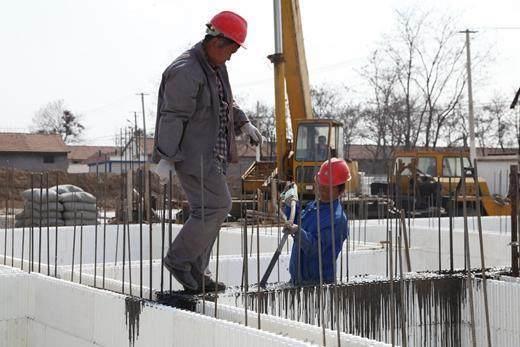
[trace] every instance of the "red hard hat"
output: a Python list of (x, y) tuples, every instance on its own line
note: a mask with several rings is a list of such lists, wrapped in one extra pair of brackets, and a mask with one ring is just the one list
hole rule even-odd
[(317, 183), (321, 185), (328, 186), (332, 183), (332, 186), (340, 185), (351, 179), (350, 171), (348, 166), (344, 159), (332, 158), (330, 160), (330, 167), (328, 160), (324, 162), (321, 166), (319, 171), (316, 176)]
[(240, 45), (244, 47), (244, 43), (246, 38), (247, 32), (247, 24), (246, 20), (237, 14), (233, 12), (229, 11), (222, 11), (216, 15), (212, 18), (209, 24), (221, 34), (231, 40)]

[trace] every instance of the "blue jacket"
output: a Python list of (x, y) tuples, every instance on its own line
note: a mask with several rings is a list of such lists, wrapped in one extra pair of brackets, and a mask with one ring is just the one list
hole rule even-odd
[[(314, 284), (319, 283), (318, 235), (317, 222), (317, 203), (313, 200), (301, 213), (301, 220), (300, 231), (295, 235), (291, 255), (289, 269), (291, 276), (291, 282), (294, 284)], [(344, 240), (347, 239), (349, 232), (347, 218), (341, 203), (336, 199), (333, 204), (333, 212), (335, 243), (335, 250), (332, 249), (332, 232), (330, 216), (330, 203), (319, 203), (320, 209), (319, 213), (323, 277), (324, 282), (334, 282), (333, 263), (333, 255), (335, 261), (342, 247)], [(301, 273), (298, 277), (298, 252), (300, 255), (300, 269)], [(294, 223), (298, 223), (298, 215), (296, 215)]]

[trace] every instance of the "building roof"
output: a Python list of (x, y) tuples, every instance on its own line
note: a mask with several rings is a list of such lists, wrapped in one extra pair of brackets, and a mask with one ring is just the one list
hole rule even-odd
[(69, 151), (60, 134), (40, 134), (18, 133), (0, 133), (0, 152), (11, 152), (16, 153), (21, 152), (32, 153), (36, 152), (41, 153), (66, 153)]
[(69, 151), (68, 160), (81, 161), (85, 160), (90, 157), (101, 152), (102, 154), (111, 153), (115, 152), (116, 148), (115, 146), (95, 146), (73, 145), (68, 146)]

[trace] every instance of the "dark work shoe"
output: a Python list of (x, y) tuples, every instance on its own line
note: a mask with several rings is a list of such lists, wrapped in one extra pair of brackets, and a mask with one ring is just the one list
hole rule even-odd
[(189, 291), (198, 291), (199, 287), (198, 282), (195, 280), (190, 271), (185, 271), (179, 270), (173, 267), (168, 258), (163, 258), (163, 265), (184, 288)]
[[(208, 276), (204, 276), (205, 278), (205, 284), (204, 282), (205, 290), (206, 292), (225, 291), (226, 289), (226, 285), (222, 282), (217, 282), (212, 279)], [(200, 285), (202, 288), (202, 283)]]

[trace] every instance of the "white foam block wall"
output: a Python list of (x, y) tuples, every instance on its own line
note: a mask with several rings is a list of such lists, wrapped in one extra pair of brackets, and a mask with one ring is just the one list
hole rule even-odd
[[(349, 253), (350, 278), (367, 274), (376, 275), (386, 275), (385, 250), (363, 250)], [(219, 275), (218, 280), (224, 282), (227, 286), (236, 287), (242, 285), (243, 260), (242, 256), (219, 256)], [(290, 275), (288, 269), (291, 255), (284, 252), (270, 275), (268, 283), (290, 282)], [(130, 287), (130, 268), (132, 281), (132, 293), (137, 296), (140, 291), (140, 262), (132, 262), (131, 264), (125, 263), (125, 293), (129, 293)], [(122, 265), (114, 266), (109, 264), (106, 268), (105, 288), (116, 291), (121, 292), (122, 288), (122, 277), (123, 269)], [(152, 288), (156, 291), (161, 290), (161, 261), (154, 261), (152, 265)], [(257, 256), (248, 258), (248, 273), (249, 285), (258, 283), (257, 270)], [(148, 298), (149, 280), (149, 261), (144, 261), (143, 266), (143, 296)], [(84, 284), (93, 285), (93, 266), (88, 265), (83, 268), (82, 279)], [(271, 260), (272, 255), (262, 254), (260, 258), (260, 280), (264, 274)], [(163, 269), (163, 290), (169, 290), (170, 277), (168, 271)], [(213, 274), (213, 278), (216, 278), (216, 266), (217, 260), (214, 256), (210, 261), (210, 269)], [(68, 268), (63, 268), (60, 277), (70, 279), (70, 272)], [(172, 290), (178, 290), (183, 288), (173, 277), (172, 282)], [(97, 285), (101, 286), (101, 267), (97, 268)], [(75, 267), (74, 281), (79, 281), (79, 268)], [(337, 267), (339, 277), (340, 261), (346, 262), (346, 258), (338, 258)], [(421, 259), (423, 254), (419, 254), (416, 258)], [(345, 269), (342, 276), (346, 279)]]
[[(96, 230), (95, 226), (90, 225), (81, 227), (77, 226), (74, 234), (74, 227), (58, 227), (58, 247), (57, 261), (58, 266), (72, 264), (73, 245), (75, 245), (75, 264), (79, 264), (80, 252), (82, 252), (83, 264), (90, 264), (95, 262), (97, 249), (97, 263), (102, 263), (103, 257), (103, 241), (104, 225), (98, 225), (97, 232), (97, 248), (96, 244)], [(29, 234), (33, 233), (34, 255), (34, 261), (38, 262), (40, 255), (40, 233), (41, 235), (41, 263), (47, 263), (47, 228), (43, 226), (41, 230), (37, 227), (32, 230), (28, 228), (7, 229), (7, 239), (5, 237), (5, 229), (0, 229), (0, 264), (3, 263), (4, 248), (9, 258), (13, 252), (12, 241), (14, 237), (14, 257), (21, 259), (23, 246), (23, 259), (28, 261), (31, 238)], [(141, 247), (143, 251), (143, 259), (148, 260), (150, 256), (150, 234), (148, 224), (143, 224), (143, 235), (141, 244), (141, 231), (139, 225), (133, 224), (126, 232), (125, 241), (126, 245), (125, 258), (128, 259), (128, 237), (130, 237), (130, 256), (132, 260), (139, 259)], [(123, 225), (106, 225), (105, 248), (105, 259), (107, 263), (115, 263), (117, 254), (117, 261), (123, 260)], [(242, 228), (223, 228), (220, 233), (220, 245), (219, 254), (226, 255), (241, 254), (243, 249)], [(160, 259), (162, 254), (166, 254), (169, 245), (168, 226), (165, 227), (164, 251), (161, 253), (162, 241), (162, 224), (152, 224), (152, 259)], [(260, 228), (260, 235), (261, 252), (271, 253), (277, 248), (279, 239), (276, 228)], [(49, 227), (49, 263), (54, 267), (55, 261), (56, 227)], [(251, 238), (251, 226), (248, 233), (248, 248), (256, 251), (256, 232)], [(174, 240), (182, 226), (172, 223), (172, 240)], [(289, 240), (287, 247), (291, 247), (293, 240)], [(216, 255), (216, 243), (213, 251)], [(4, 247), (5, 239), (7, 243)]]
[[(103, 291), (35, 274), (17, 273), (0, 274), (0, 308), (1, 329), (7, 334), (0, 335), (0, 346), (27, 347), (35, 346), (42, 347), (125, 346), (134, 345), (129, 343), (129, 334), (125, 316), (125, 297), (115, 293)], [(222, 345), (233, 346), (308, 346), (304, 342), (213, 318), (156, 304), (145, 304), (141, 309), (139, 320), (139, 336), (136, 336), (135, 346), (218, 346)]]
[[(284, 335), (309, 342), (321, 346), (323, 337), (321, 328), (316, 326), (269, 315), (260, 314), (260, 326), (262, 330)], [(340, 345), (347, 347), (358, 347), (375, 346), (380, 347), (389, 345), (385, 343), (341, 332), (340, 335)], [(233, 322), (245, 324), (245, 312), (243, 308), (239, 308), (226, 305), (217, 304), (217, 317), (223, 319)], [(337, 331), (326, 329), (325, 333), (326, 343), (327, 346), (338, 346), (337, 341)], [(248, 325), (253, 327), (258, 328), (258, 314), (253, 311), (248, 311)], [(209, 316), (214, 316), (215, 306), (213, 302), (206, 302), (204, 313)], [(200, 300), (197, 305), (197, 312), (203, 313), (203, 304)]]
[[(432, 259), (433, 263), (431, 269), (438, 270), (438, 230), (436, 220), (431, 222), (432, 227), (428, 227), (428, 219), (419, 220), (415, 219), (415, 227), (412, 222), (410, 234), (410, 243), (411, 249), (419, 249), (423, 251), (425, 256)], [(493, 231), (483, 231), (483, 239), (486, 267), (496, 266), (494, 267), (510, 266), (510, 235), (505, 233), (501, 234)], [(464, 230), (460, 228), (460, 222), (458, 228), (454, 228), (453, 237), (454, 268), (464, 268)], [(450, 235), (448, 222), (448, 218), (441, 218), (441, 261), (443, 269), (449, 269), (450, 263), (449, 254), (449, 239)], [(386, 240), (386, 229), (384, 225), (378, 223), (374, 220), (370, 220), (367, 225), (367, 241), (377, 243), (382, 240)], [(469, 232), (469, 238), (471, 261), (471, 267), (480, 267), (479, 236), (477, 232)], [(489, 227), (498, 221), (498, 217), (483, 217), (483, 221), (487, 223)], [(412, 269), (415, 269), (412, 261)]]
[[(490, 322), (492, 341), (492, 346), (515, 347), (520, 345), (520, 282), (509, 282), (493, 280), (488, 280), (487, 285), (488, 299), (490, 315)], [(476, 334), (477, 340), (476, 346), (483, 346), (487, 344), (487, 338), (483, 286), (483, 281), (477, 278), (473, 283)], [(465, 344), (470, 346), (470, 334), (469, 321), (470, 323), (469, 298), (464, 308), (465, 334), (463, 335)]]

